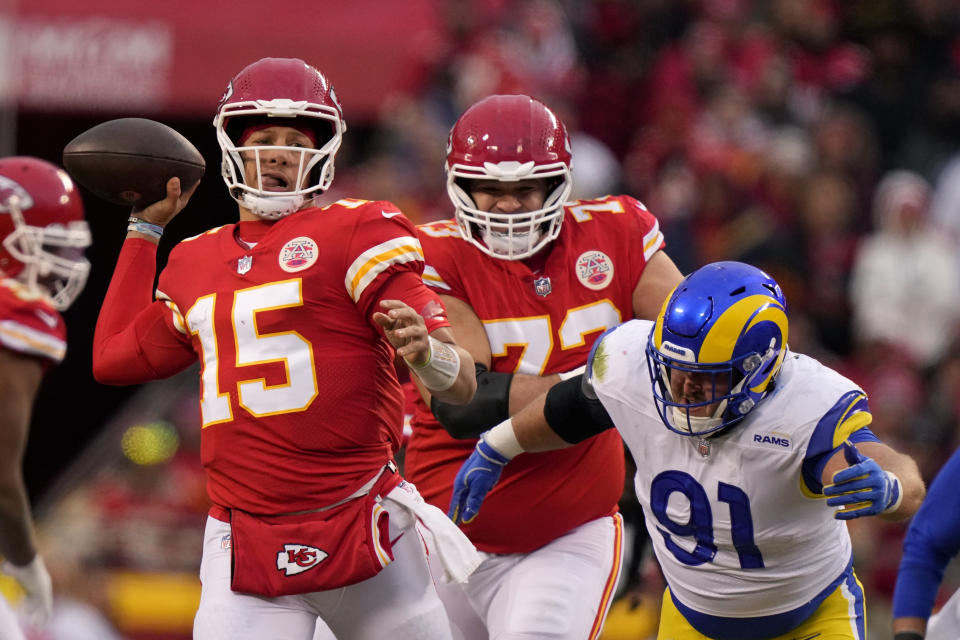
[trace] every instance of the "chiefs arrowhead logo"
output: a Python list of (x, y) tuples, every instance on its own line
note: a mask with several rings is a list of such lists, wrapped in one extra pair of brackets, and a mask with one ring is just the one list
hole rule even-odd
[(284, 571), (286, 576), (293, 576), (308, 570), (316, 566), (328, 557), (328, 553), (311, 546), (300, 544), (285, 544), (283, 550), (279, 551), (277, 555), (277, 571)]

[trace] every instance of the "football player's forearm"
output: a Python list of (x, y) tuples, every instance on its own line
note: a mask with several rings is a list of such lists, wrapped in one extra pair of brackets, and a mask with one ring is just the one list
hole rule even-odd
[(522, 374), (514, 374), (511, 382), (509, 396), (509, 414), (514, 415), (547, 391), (561, 379), (558, 374), (552, 374), (541, 376)]
[(529, 452), (538, 452), (562, 449), (573, 445), (559, 436), (551, 427), (544, 416), (544, 406), (548, 395), (544, 393), (537, 397), (519, 412), (511, 418), (512, 428), (517, 441), (523, 450)]
[(921, 634), (921, 636), (925, 634), (927, 621), (925, 618), (915, 617), (902, 617), (893, 619), (893, 629), (894, 633), (909, 632), (913, 632)]
[(32, 521), (27, 494), (18, 463), (15, 469), (10, 469), (0, 477), (0, 555), (15, 565), (21, 566), (29, 563), (37, 553), (33, 533)]
[(128, 238), (124, 243), (97, 321), (94, 338), (95, 345), (108, 337), (119, 333), (129, 326), (140, 310), (150, 305), (153, 300), (153, 287), (156, 270), (156, 244), (136, 238)]
[(495, 428), (500, 429), (509, 424), (519, 446), (525, 451), (531, 452), (555, 450), (571, 446), (615, 426), (599, 400), (588, 398), (583, 389), (581, 374), (563, 380), (530, 402), (507, 422)]
[(903, 496), (899, 507), (894, 511), (880, 515), (881, 519), (896, 521), (903, 520), (915, 514), (922, 503), (926, 492), (926, 488), (916, 462), (908, 455), (898, 452), (886, 445), (878, 443), (864, 443), (861, 447), (870, 452), (884, 470), (891, 472), (899, 479)]
[(456, 378), (451, 386), (443, 390), (429, 389), (432, 396), (443, 402), (460, 405), (468, 403), (473, 397), (477, 387), (474, 361), (471, 355), (464, 349), (451, 343), (445, 343), (456, 351), (459, 357), (460, 366)]
[(430, 397), (430, 408), (435, 417), (451, 437), (458, 439), (477, 439), (481, 434), (509, 417), (508, 409), (510, 386), (514, 374), (491, 372), (484, 365), (477, 363), (475, 367), (477, 386), (476, 392), (469, 403), (460, 405), (443, 402), (435, 398)]
[(15, 565), (26, 565), (36, 553), (29, 502), (22, 473), (22, 463), (28, 437), (33, 404), (43, 377), (43, 365), (37, 360), (0, 347), (0, 554)]
[(887, 515), (880, 515), (884, 519), (899, 521), (904, 520), (912, 516), (916, 513), (923, 501), (926, 493), (925, 485), (916, 463), (912, 458), (904, 455), (894, 466), (892, 470), (900, 480), (903, 493), (903, 499), (898, 509)]

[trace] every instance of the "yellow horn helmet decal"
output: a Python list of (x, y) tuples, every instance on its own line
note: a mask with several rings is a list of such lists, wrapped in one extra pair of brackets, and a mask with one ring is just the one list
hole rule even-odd
[[(757, 323), (764, 321), (774, 322), (780, 328), (781, 338), (781, 354), (771, 373), (777, 370), (785, 352), (782, 349), (787, 341), (787, 332), (788, 324), (785, 310), (775, 298), (763, 295), (754, 295), (740, 300), (727, 309), (715, 322), (703, 341), (700, 353), (696, 356), (699, 363), (717, 363), (729, 361), (739, 338)], [(758, 390), (764, 387), (768, 379), (766, 378), (752, 389)]]
[(656, 319), (653, 331), (653, 337), (654, 345), (658, 350), (661, 348), (663, 340), (662, 335), (663, 323), (666, 310), (672, 297), (676, 291), (677, 287), (674, 287), (664, 300), (659, 313)]

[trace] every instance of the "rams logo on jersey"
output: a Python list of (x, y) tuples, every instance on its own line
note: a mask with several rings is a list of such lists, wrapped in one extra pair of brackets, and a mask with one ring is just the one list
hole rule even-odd
[(761, 445), (785, 450), (791, 448), (791, 440), (787, 435), (776, 432), (772, 432), (768, 434), (753, 434), (753, 442)]

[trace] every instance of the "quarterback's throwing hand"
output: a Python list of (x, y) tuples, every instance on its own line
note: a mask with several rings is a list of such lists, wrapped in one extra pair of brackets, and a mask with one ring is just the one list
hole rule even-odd
[(487, 443), (481, 436), (474, 451), (461, 467), (456, 476), (451, 503), (448, 515), (456, 524), (468, 523), (475, 518), (485, 497), (498, 480), (504, 466), (510, 459), (499, 452)]
[(846, 520), (866, 516), (875, 515), (888, 511), (893, 511), (899, 506), (902, 496), (899, 479), (892, 473), (884, 470), (872, 459), (863, 455), (851, 442), (845, 441), (843, 445), (845, 459), (850, 466), (837, 472), (833, 478), (833, 484), (825, 486), (823, 492), (828, 497), (826, 505), (843, 507), (834, 514), (837, 519)]

